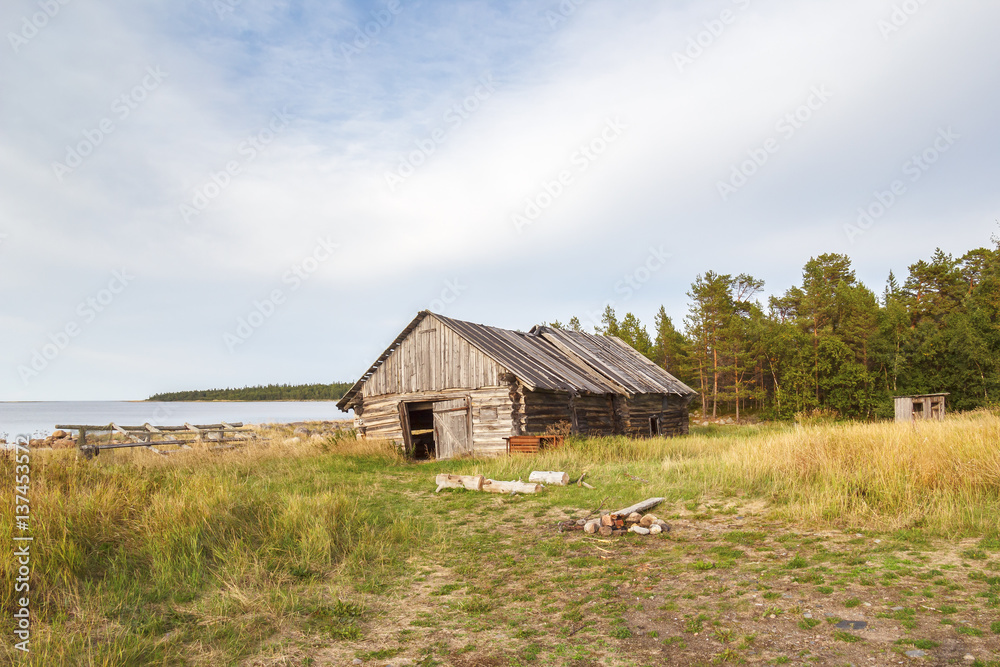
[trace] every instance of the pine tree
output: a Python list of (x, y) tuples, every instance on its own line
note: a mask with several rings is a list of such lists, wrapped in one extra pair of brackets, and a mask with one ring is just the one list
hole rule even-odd
[(646, 328), (643, 326), (635, 315), (630, 312), (626, 314), (618, 328), (618, 332), (617, 337), (628, 344), (638, 352), (651, 359), (653, 355), (653, 346)]
[(653, 353), (652, 360), (672, 375), (682, 380), (687, 377), (687, 367), (689, 356), (688, 344), (682, 333), (675, 328), (670, 317), (666, 313), (665, 309), (662, 305), (655, 317), (654, 324), (656, 335), (653, 345)]
[(606, 306), (602, 316), (601, 325), (595, 327), (596, 332), (600, 335), (620, 337), (620, 333), (619, 324), (617, 320), (615, 312), (610, 304)]

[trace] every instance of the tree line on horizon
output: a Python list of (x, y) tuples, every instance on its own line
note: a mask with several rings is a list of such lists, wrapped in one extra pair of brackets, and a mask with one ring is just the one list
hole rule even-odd
[[(661, 306), (655, 317), (652, 336), (632, 312), (619, 319), (611, 306), (606, 307), (596, 333), (616, 336), (695, 390), (705, 415), (754, 413), (763, 418), (788, 419), (799, 413), (820, 412), (861, 419), (893, 417), (892, 396), (949, 392), (948, 407), (962, 411), (996, 403), (1000, 393), (1000, 239), (993, 237), (995, 248), (976, 248), (957, 258), (937, 249), (930, 259), (913, 263), (901, 283), (891, 271), (881, 296), (857, 280), (848, 255), (830, 253), (811, 258), (803, 268), (801, 283), (762, 303), (756, 297), (763, 291), (764, 281), (747, 274), (731, 275), (709, 271), (696, 277), (688, 293), (688, 311), (679, 329)], [(575, 316), (566, 324), (555, 321), (550, 326), (583, 331)]]
[(260, 385), (250, 387), (170, 392), (155, 394), (149, 397), (147, 401), (204, 401), (217, 400), (240, 401), (313, 400), (340, 400), (354, 382), (335, 382), (330, 384), (316, 384), (298, 385), (278, 384)]

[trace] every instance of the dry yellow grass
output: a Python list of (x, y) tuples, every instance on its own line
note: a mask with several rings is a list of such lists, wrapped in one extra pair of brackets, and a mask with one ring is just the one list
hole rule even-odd
[(887, 423), (811, 426), (739, 442), (719, 455), (719, 480), (761, 492), (788, 503), (795, 519), (839, 519), (853, 524), (886, 530), (922, 526), (946, 533), (997, 530), (1000, 489), (1000, 417), (986, 410), (952, 417), (946, 420), (903, 424)]
[(682, 498), (742, 496), (769, 500), (774, 510), (792, 520), (857, 529), (890, 530), (921, 527), (940, 535), (976, 534), (1000, 532), (1000, 417), (986, 410), (948, 417), (945, 421), (904, 425), (891, 423), (837, 423), (800, 426), (782, 425), (736, 428), (680, 438), (658, 438), (638, 441), (620, 437), (569, 440), (566, 446), (532, 459), (504, 458), (493, 461), (468, 461), (461, 468), (497, 479), (526, 478), (526, 469), (566, 470), (575, 475), (587, 469), (591, 480), (613, 496), (636, 492), (634, 479), (647, 480), (646, 493)]

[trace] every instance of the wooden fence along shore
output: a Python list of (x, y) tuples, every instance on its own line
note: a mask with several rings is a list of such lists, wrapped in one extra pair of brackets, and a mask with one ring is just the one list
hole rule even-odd
[[(102, 425), (56, 425), (56, 429), (78, 431), (78, 436), (76, 440), (78, 450), (88, 459), (99, 455), (101, 450), (138, 447), (144, 447), (158, 454), (165, 455), (171, 452), (157, 447), (171, 446), (190, 450), (192, 443), (207, 442), (214, 444), (211, 450), (228, 449), (253, 438), (240, 421), (232, 424), (223, 422), (217, 424), (193, 425), (188, 423), (178, 426), (154, 426), (148, 423), (138, 426), (123, 426), (113, 423)], [(93, 442), (88, 442), (88, 434), (94, 438)]]

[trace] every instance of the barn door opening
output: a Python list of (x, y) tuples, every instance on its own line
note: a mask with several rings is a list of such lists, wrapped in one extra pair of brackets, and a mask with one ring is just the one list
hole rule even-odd
[(471, 435), (469, 425), (469, 404), (466, 398), (455, 400), (433, 402), (433, 428), (437, 459), (446, 459), (472, 453)]
[(431, 402), (411, 403), (404, 404), (407, 417), (404, 427), (407, 431), (409, 436), (407, 446), (409, 455), (416, 459), (432, 459), (436, 457), (434, 432), (434, 420)]

